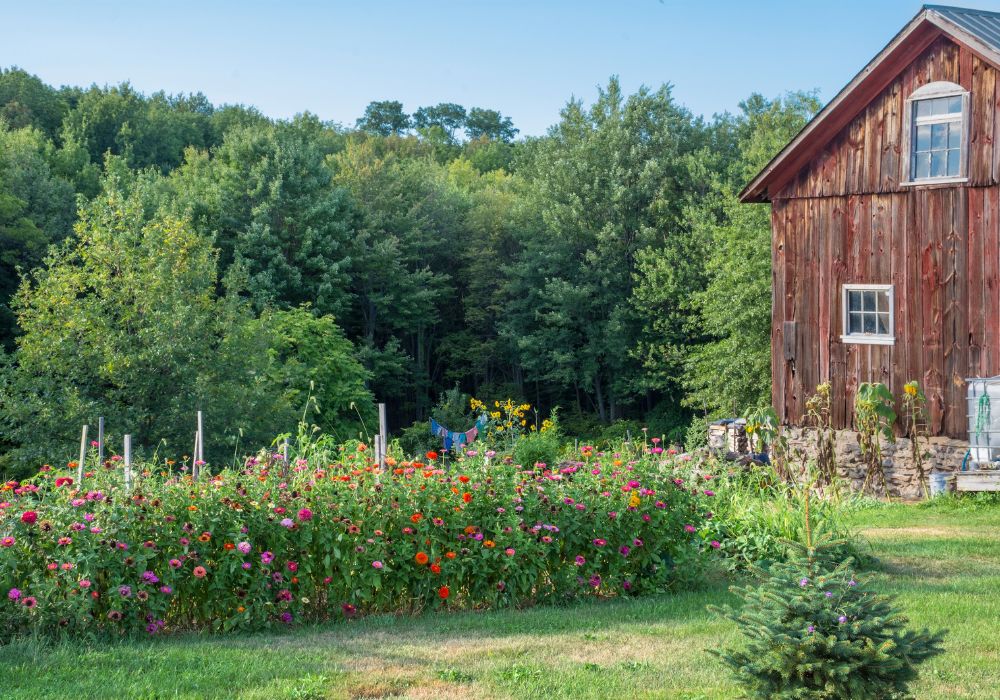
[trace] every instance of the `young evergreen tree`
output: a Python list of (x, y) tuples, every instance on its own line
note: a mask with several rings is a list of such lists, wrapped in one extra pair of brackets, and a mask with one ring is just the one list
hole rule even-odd
[(765, 581), (733, 589), (745, 602), (740, 612), (728, 607), (714, 609), (733, 621), (749, 642), (743, 647), (716, 652), (752, 698), (881, 700), (908, 697), (908, 686), (917, 676), (917, 664), (942, 652), (944, 632), (916, 631), (907, 628), (907, 619), (888, 597), (875, 594), (854, 574), (851, 558), (834, 565), (830, 553), (840, 542), (813, 544), (806, 498), (806, 543), (789, 543), (794, 552), (789, 561), (775, 564), (766, 572), (761, 572)]

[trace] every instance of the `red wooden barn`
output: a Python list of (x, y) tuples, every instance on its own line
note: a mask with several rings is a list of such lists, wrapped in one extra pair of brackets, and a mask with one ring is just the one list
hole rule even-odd
[(1000, 374), (1000, 144), (1000, 88), (1000, 13), (926, 5), (874, 59), (762, 170), (740, 195), (743, 202), (771, 202), (773, 277), (772, 348), (773, 404), (782, 422), (796, 424), (802, 419), (806, 401), (820, 382), (832, 382), (834, 428), (850, 428), (856, 389), (861, 382), (884, 382), (898, 396), (907, 380), (919, 380), (929, 399), (930, 433), (958, 438), (967, 436), (966, 378)]

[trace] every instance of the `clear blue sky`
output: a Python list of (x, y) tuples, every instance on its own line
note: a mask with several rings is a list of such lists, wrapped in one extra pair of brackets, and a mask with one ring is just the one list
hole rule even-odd
[[(589, 101), (610, 75), (618, 73), (626, 90), (672, 82), (676, 98), (697, 114), (735, 111), (741, 99), (756, 91), (772, 97), (793, 89), (819, 88), (821, 99), (828, 100), (920, 9), (912, 0), (758, 1), (607, 0), (603, 1), (377, 1), (279, 2), (200, 0), (110, 2), (106, 0), (3, 2), (1, 12), (0, 66), (18, 65), (55, 85), (113, 84), (127, 80), (142, 91), (203, 92), (215, 103), (250, 103), (272, 117), (288, 117), (307, 109), (325, 119), (352, 125), (370, 100), (399, 99), (407, 110), (444, 101), (497, 109), (510, 116), (524, 134), (538, 135), (557, 120), (561, 106), (573, 95)], [(1000, 10), (1000, 1), (963, 0), (963, 6)]]

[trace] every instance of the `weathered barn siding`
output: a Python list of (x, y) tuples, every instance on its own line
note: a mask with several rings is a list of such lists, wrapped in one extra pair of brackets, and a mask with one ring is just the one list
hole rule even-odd
[(772, 201), (781, 199), (898, 192), (910, 189), (899, 184), (907, 179), (902, 155), (904, 108), (905, 100), (913, 91), (930, 82), (947, 81), (958, 83), (970, 91), (969, 186), (987, 186), (996, 184), (1000, 178), (1000, 150), (993, 147), (1000, 139), (1000, 125), (994, 116), (999, 113), (1000, 91), (997, 86), (1000, 71), (945, 37), (939, 37), (866, 107), (859, 104), (859, 115), (837, 134), (807, 167), (772, 197)]
[[(1000, 72), (943, 36), (926, 50), (773, 199), (773, 402), (785, 422), (800, 423), (807, 399), (821, 382), (832, 381), (834, 426), (851, 428), (854, 398), (860, 381), (884, 382), (898, 395), (907, 381), (917, 379), (927, 392), (932, 433), (960, 437), (966, 435), (965, 377), (1000, 375), (1000, 149), (993, 146), (1000, 141)], [(957, 82), (970, 90), (969, 182), (963, 185), (906, 187), (898, 185), (904, 178), (901, 154), (905, 97), (922, 85), (939, 79)], [(894, 284), (896, 345), (847, 344), (841, 341), (841, 286), (846, 283)]]

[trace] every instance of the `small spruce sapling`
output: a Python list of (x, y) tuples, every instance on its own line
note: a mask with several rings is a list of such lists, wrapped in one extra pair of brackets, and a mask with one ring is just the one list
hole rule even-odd
[(730, 668), (750, 698), (879, 699), (908, 697), (908, 686), (917, 676), (917, 664), (941, 652), (944, 632), (914, 631), (906, 628), (907, 621), (889, 598), (872, 593), (854, 573), (851, 558), (834, 565), (830, 551), (842, 542), (813, 543), (808, 495), (805, 502), (805, 543), (788, 543), (796, 554), (786, 563), (775, 563), (767, 572), (757, 571), (764, 579), (762, 584), (732, 588), (745, 602), (740, 612), (728, 607), (713, 609), (736, 623), (741, 633), (750, 641), (743, 647), (712, 651)]

